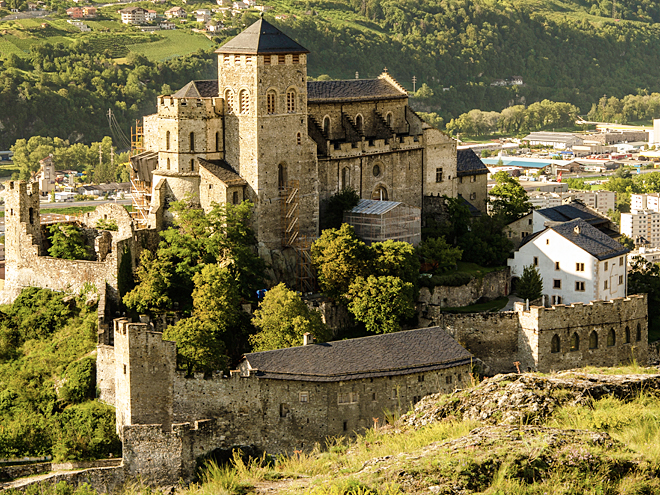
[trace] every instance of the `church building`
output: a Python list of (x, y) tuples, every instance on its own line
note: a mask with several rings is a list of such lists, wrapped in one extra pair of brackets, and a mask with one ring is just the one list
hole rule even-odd
[[(456, 141), (423, 121), (408, 105), (408, 92), (385, 70), (378, 78), (335, 81), (309, 81), (307, 74), (307, 50), (262, 18), (218, 49), (218, 79), (208, 81), (192, 81), (174, 94), (158, 97), (157, 113), (144, 118), (144, 152), (132, 158), (133, 167), (144, 190), (144, 226), (159, 229), (170, 220), (168, 205), (189, 195), (198, 199), (203, 208), (209, 209), (212, 203), (251, 201), (255, 204), (254, 227), (261, 254), (280, 250), (304, 239), (313, 239), (319, 236), (319, 219), (324, 213), (325, 200), (348, 186), (355, 189), (362, 199), (397, 201), (423, 211), (441, 201), (441, 196), (462, 197), (478, 210), (485, 211), (485, 204), (473, 200), (485, 197), (485, 167), (479, 159), (465, 161), (469, 170), (458, 170)], [(480, 180), (463, 180), (462, 176), (472, 176)]]

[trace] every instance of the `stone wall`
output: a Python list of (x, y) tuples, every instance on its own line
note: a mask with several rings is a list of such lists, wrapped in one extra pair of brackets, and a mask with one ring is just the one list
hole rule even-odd
[(0, 481), (4, 481), (22, 477), (30, 476), (47, 472), (51, 470), (51, 462), (45, 462), (43, 463), (37, 463), (16, 465), (4, 466), (0, 467)]
[[(3, 301), (11, 302), (24, 287), (39, 287), (68, 292), (79, 292), (86, 286), (91, 285), (102, 291), (107, 290), (105, 298), (108, 304), (117, 303), (121, 296), (118, 284), (118, 276), (123, 260), (124, 251), (130, 253), (125, 270), (132, 272), (136, 267), (142, 249), (154, 249), (159, 238), (155, 230), (134, 230), (132, 219), (124, 207), (114, 204), (99, 205), (94, 212), (86, 213), (78, 221), (89, 240), (97, 259), (93, 261), (60, 259), (46, 256), (46, 241), (41, 233), (39, 206), (34, 200), (39, 197), (37, 184), (28, 184), (18, 181), (11, 181), (5, 184), (8, 191), (6, 198), (6, 261), (5, 288), (1, 297)], [(97, 230), (98, 220), (111, 220), (117, 223), (118, 231)]]
[(506, 269), (485, 274), (482, 278), (475, 277), (466, 285), (454, 287), (448, 286), (437, 286), (432, 289), (421, 287), (418, 298), (419, 309), (423, 312), (428, 311), (429, 306), (448, 307), (458, 307), (467, 306), (475, 303), (480, 300), (490, 300), (509, 295), (510, 285), (510, 269), (508, 266)]
[(115, 405), (115, 350), (114, 346), (101, 344), (97, 346), (97, 362), (96, 367), (97, 371), (96, 378), (96, 385), (98, 392), (98, 399), (106, 404)]
[[(538, 337), (538, 349), (534, 350), (537, 363), (534, 370), (545, 372), (588, 365), (595, 366), (613, 366), (634, 360), (643, 365), (648, 364), (648, 327), (646, 295), (635, 295), (628, 298), (620, 298), (609, 301), (594, 301), (588, 304), (575, 303), (570, 306), (557, 305), (551, 308), (533, 307), (528, 311), (521, 312), (521, 324), (529, 333), (534, 332)], [(559, 340), (559, 345), (553, 353), (552, 340), (556, 336)], [(577, 346), (572, 346), (571, 340), (574, 335), (578, 337)]]
[[(486, 365), (485, 374), (507, 373), (517, 371), (516, 364), (523, 371), (533, 371), (548, 372), (590, 366), (613, 366), (628, 362), (633, 358), (639, 363), (645, 365), (649, 362), (646, 295), (634, 295), (627, 298), (621, 298), (610, 301), (594, 301), (588, 304), (576, 303), (569, 306), (560, 305), (549, 308), (533, 306), (526, 311), (523, 304), (517, 303), (514, 311), (494, 313), (444, 314), (438, 306), (429, 306), (424, 323), (443, 327), (463, 346)], [(578, 347), (571, 349), (571, 338), (575, 333), (578, 338)], [(597, 336), (596, 345), (590, 349), (590, 337), (593, 331)], [(555, 336), (559, 339), (559, 347), (553, 347), (552, 341)], [(614, 331), (614, 339), (607, 340), (610, 332)]]
[[(163, 484), (173, 483), (179, 478), (188, 479), (192, 477), (197, 459), (217, 449), (224, 449), (239, 445), (249, 445), (274, 453), (308, 450), (328, 437), (340, 435), (352, 436), (372, 426), (376, 417), (382, 424), (386, 411), (404, 411), (426, 395), (439, 392), (449, 393), (469, 380), (470, 365), (466, 364), (428, 371), (399, 375), (394, 372), (387, 376), (335, 382), (263, 379), (245, 370), (231, 373), (229, 378), (219, 375), (208, 378), (198, 375), (187, 377), (181, 372), (175, 372), (175, 343), (162, 340), (162, 334), (152, 331), (150, 323), (132, 323), (119, 318), (115, 323), (115, 403), (118, 426), (123, 443), (123, 458), (127, 473)], [(101, 368), (112, 366), (111, 351), (106, 347), (99, 350), (97, 361), (98, 377), (108, 377), (112, 372)], [(111, 398), (111, 387), (103, 386), (104, 400)]]

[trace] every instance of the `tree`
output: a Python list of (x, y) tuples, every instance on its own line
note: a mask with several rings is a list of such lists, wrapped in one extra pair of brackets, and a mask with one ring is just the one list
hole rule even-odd
[(349, 301), (348, 308), (358, 321), (364, 323), (367, 331), (377, 333), (389, 333), (399, 331), (401, 327), (399, 322), (404, 318), (411, 318), (415, 313), (413, 283), (402, 281), (399, 277), (387, 276), (376, 277), (372, 275), (367, 278), (359, 277), (351, 284), (347, 296)]
[(628, 249), (633, 250), (635, 249), (635, 243), (633, 239), (624, 234), (621, 234), (621, 236), (618, 240), (618, 242)]
[(446, 242), (444, 237), (428, 238), (418, 245), (416, 252), (422, 264), (422, 271), (427, 272), (432, 272), (436, 274), (443, 273), (455, 267), (457, 262), (461, 259), (463, 253), (461, 249), (450, 245)]
[(649, 323), (649, 330), (653, 329), (656, 335), (660, 324), (660, 265), (650, 262), (640, 256), (634, 256), (628, 274), (628, 294), (647, 294)]
[(59, 258), (73, 260), (87, 260), (89, 257), (82, 234), (79, 228), (72, 225), (62, 224), (54, 224), (47, 227), (50, 233), (51, 247), (48, 249), (49, 255), (55, 258)]
[(423, 83), (421, 87), (414, 93), (414, 97), (416, 98), (423, 99), (427, 99), (433, 97), (434, 93), (432, 89), (425, 83)]
[(540, 273), (537, 268), (532, 265), (524, 267), (523, 273), (519, 279), (516, 290), (519, 297), (532, 301), (540, 298), (543, 293), (543, 281)]
[(444, 126), (444, 119), (434, 112), (429, 113), (425, 112), (417, 112), (420, 117), (426, 122), (433, 127), (437, 129), (442, 129)]
[(240, 291), (231, 272), (227, 267), (216, 264), (207, 264), (194, 277), (195, 288), (193, 294), (194, 308), (191, 316), (178, 322), (164, 331), (163, 338), (177, 342), (177, 364), (185, 369), (189, 375), (195, 372), (202, 372), (208, 375), (214, 371), (225, 369), (229, 361), (227, 341), (237, 329), (241, 320)]
[(527, 193), (517, 180), (508, 175), (508, 173), (502, 171), (495, 174), (496, 185), (491, 190), (489, 194), (492, 199), (490, 201), (493, 209), (494, 215), (501, 217), (505, 223), (509, 223), (520, 218), (528, 213), (532, 210), (532, 206), (528, 199)]
[(291, 347), (302, 345), (304, 333), (310, 332), (318, 342), (323, 342), (329, 339), (331, 335), (319, 312), (309, 308), (296, 292), (289, 290), (285, 284), (281, 283), (268, 291), (255, 313), (251, 323), (260, 331), (250, 338), (254, 351), (261, 351)]
[(350, 285), (356, 278), (368, 276), (371, 270), (371, 263), (372, 253), (363, 241), (358, 239), (352, 226), (344, 224), (338, 229), (328, 229), (323, 231), (319, 239), (313, 243), (311, 250), (312, 260), (318, 274), (319, 283), (323, 292), (334, 298), (340, 298), (347, 292)]
[(162, 240), (155, 255), (145, 253), (136, 274), (136, 287), (124, 296), (124, 302), (129, 309), (151, 313), (171, 309), (174, 303), (178, 303), (179, 309), (191, 311), (193, 304), (194, 276), (208, 264), (223, 263), (232, 274), (242, 297), (247, 300), (253, 300), (257, 289), (262, 288), (266, 264), (257, 255), (254, 248), (256, 241), (249, 224), (252, 212), (252, 203), (245, 202), (239, 205), (225, 204), (214, 204), (207, 214), (191, 198), (172, 204), (170, 209), (174, 214), (174, 226), (160, 233)]
[(340, 228), (343, 222), (343, 216), (344, 212), (352, 209), (359, 203), (360, 198), (357, 192), (353, 189), (348, 187), (332, 195), (327, 201), (325, 208), (325, 212), (322, 218), (322, 230), (330, 228)]
[(370, 248), (373, 254), (373, 271), (376, 276), (395, 276), (406, 282), (410, 282), (416, 287), (419, 276), (420, 264), (418, 256), (416, 256), (415, 249), (410, 243), (388, 240), (386, 241), (373, 243)]

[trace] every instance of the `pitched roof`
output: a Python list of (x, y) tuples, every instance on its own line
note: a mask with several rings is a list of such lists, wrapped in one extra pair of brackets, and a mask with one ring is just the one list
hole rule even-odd
[(389, 82), (386, 78), (382, 78), (374, 79), (362, 79), (327, 81), (311, 81), (307, 83), (308, 102), (312, 103), (385, 99), (390, 99), (407, 98), (408, 94)]
[(259, 378), (328, 382), (385, 376), (394, 376), (448, 368), (469, 363), (473, 356), (440, 327), (429, 327), (420, 329), (373, 336), (270, 351), (246, 354), (244, 358)]
[(267, 53), (309, 53), (309, 51), (262, 18), (261, 18), (239, 34), (216, 50), (216, 53), (246, 53), (250, 54)]
[(547, 227), (570, 241), (599, 260), (603, 260), (622, 255), (628, 253), (630, 250), (588, 223), (581, 219), (578, 219)]
[(549, 220), (557, 222), (564, 222), (580, 218), (592, 225), (597, 225), (610, 222), (610, 220), (584, 205), (576, 202), (573, 202), (568, 204), (537, 210), (537, 212)]
[(487, 174), (489, 171), (488, 169), (472, 149), (457, 149), (457, 175), (460, 176)]
[(350, 210), (350, 213), (373, 215), (381, 215), (388, 212), (393, 209), (402, 204), (401, 202), (385, 201), (364, 199), (360, 199), (358, 204), (354, 208)]
[(191, 98), (214, 97), (219, 96), (218, 81), (216, 80), (203, 80), (199, 81), (192, 81), (171, 96), (177, 98)]
[(197, 160), (201, 167), (205, 168), (207, 170), (228, 186), (233, 185), (246, 185), (247, 183), (225, 160), (207, 160), (198, 157)]

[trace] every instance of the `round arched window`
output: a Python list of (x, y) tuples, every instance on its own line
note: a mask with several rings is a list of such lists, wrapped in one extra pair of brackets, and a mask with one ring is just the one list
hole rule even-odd
[(381, 174), (381, 169), (379, 165), (377, 163), (373, 168), (373, 173), (374, 177), (379, 177)]

